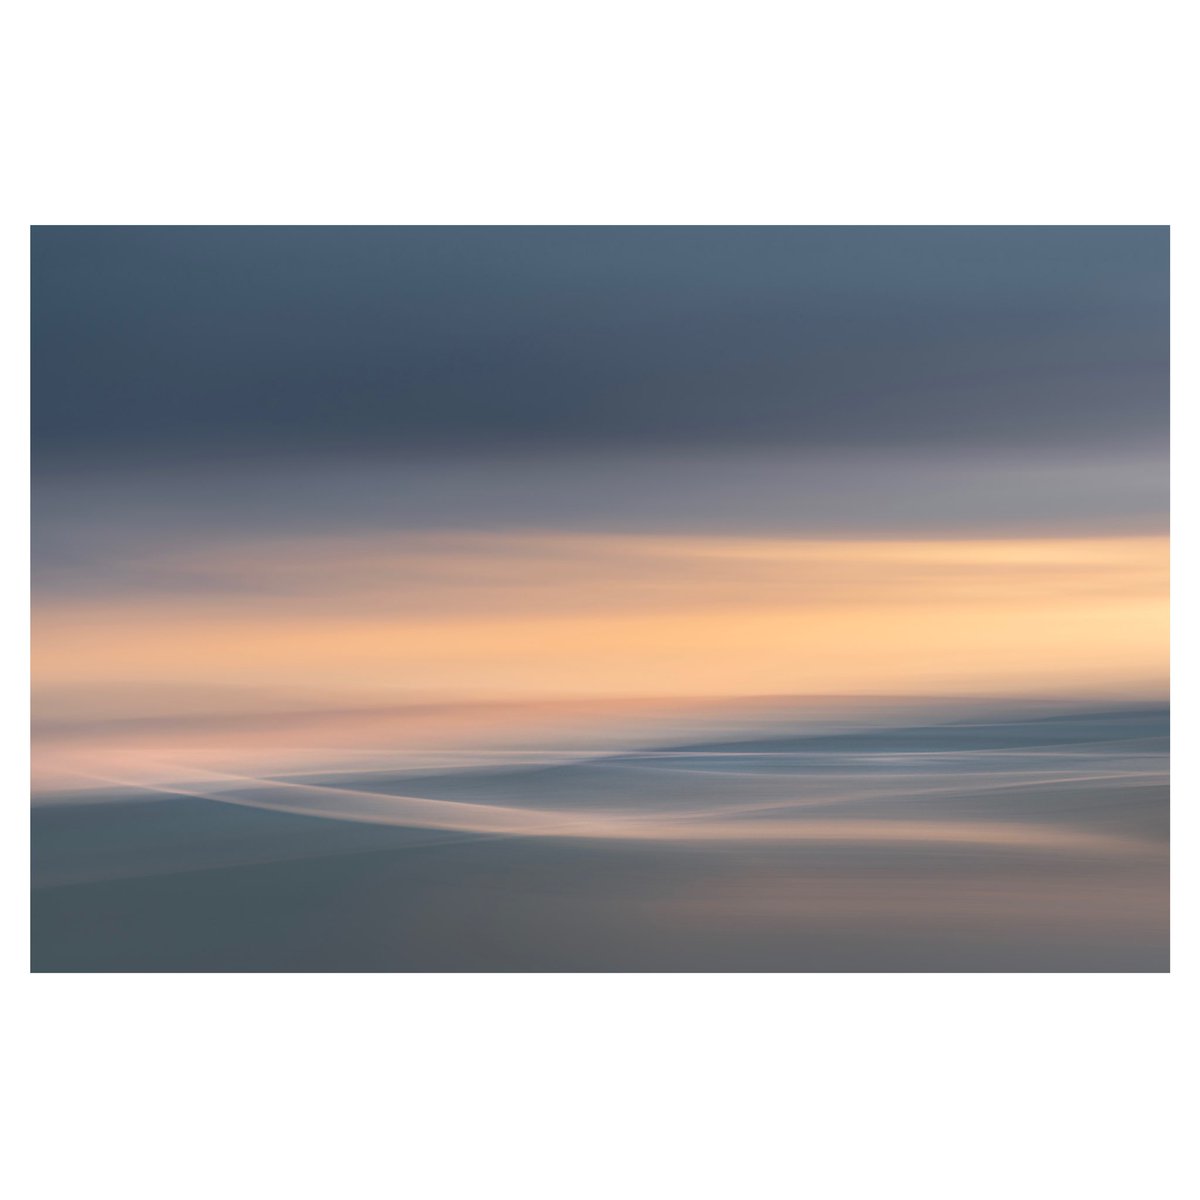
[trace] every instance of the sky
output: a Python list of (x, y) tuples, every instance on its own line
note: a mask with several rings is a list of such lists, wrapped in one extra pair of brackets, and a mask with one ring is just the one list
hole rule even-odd
[(164, 718), (425, 704), (780, 695), (1162, 695), (1166, 681), (1168, 234), (1160, 227), (453, 228), (42, 227), (33, 231), (34, 709), (49, 727)]
[(711, 449), (1024, 451), (1053, 445), (1067, 456), (1085, 446), (1162, 447), (1167, 405), (1167, 233), (1160, 228), (692, 228), (143, 228), (41, 228), (33, 243), (36, 454), (41, 462), (245, 455), (272, 461), (293, 456), (642, 450), (667, 455)]

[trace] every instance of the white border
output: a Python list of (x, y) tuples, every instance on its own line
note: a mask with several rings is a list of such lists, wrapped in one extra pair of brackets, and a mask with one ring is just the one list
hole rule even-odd
[[(1187, 737), (1176, 760), (1176, 907), (1177, 963), (1171, 976), (28, 976), (24, 951), (25, 646), (8, 639), (5, 763), (10, 775), (8, 970), (20, 1157), (14, 1195), (58, 1197), (574, 1196), (1055, 1197), (1180, 1196), (1187, 1166), (1181, 1101), (1196, 999), (1189, 798), (1200, 793)], [(687, 5), (641, 4), (241, 5), (23, 4), (8, 39), (7, 111), (17, 124), (5, 224), (5, 517), (11, 537), (4, 601), (10, 631), (25, 625), (27, 228), (30, 223), (1165, 223), (1196, 210), (1180, 87), (1192, 71), (1178, 5), (1005, 4)], [(1195, 611), (1193, 405), (1176, 409), (1175, 612)], [(1196, 328), (1194, 232), (1174, 225), (1175, 330)], [(1180, 621), (1175, 644), (1177, 726), (1192, 729), (1192, 636)], [(1194, 395), (1194, 355), (1176, 339), (1175, 395)]]

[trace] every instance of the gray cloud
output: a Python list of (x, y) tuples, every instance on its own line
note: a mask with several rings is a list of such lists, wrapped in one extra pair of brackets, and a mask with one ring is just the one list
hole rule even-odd
[(813, 448), (1161, 444), (1167, 421), (1168, 235), (1157, 227), (532, 228), (48, 227), (33, 237), (34, 435), (37, 464), (355, 454), (545, 451), (586, 448), (679, 450), (732, 445)]
[(1167, 474), (1156, 457), (1131, 453), (1094, 456), (873, 453), (805, 455), (761, 452), (669, 458), (652, 455), (564, 456), (476, 462), (430, 457), (382, 462), (327, 461), (144, 470), (130, 473), (88, 472), (60, 475), (38, 488), (34, 506), (35, 578), (39, 588), (65, 592), (112, 587), (204, 588), (203, 579), (187, 568), (187, 556), (212, 543), (227, 545), (295, 536), (372, 535), (406, 531), (557, 531), (848, 537), (1037, 536), (1164, 532), (1167, 503)]

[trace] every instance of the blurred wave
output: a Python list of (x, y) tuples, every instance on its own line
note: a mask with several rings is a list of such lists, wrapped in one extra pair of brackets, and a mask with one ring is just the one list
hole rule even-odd
[(328, 772), (315, 776), (265, 777), (148, 760), (138, 779), (107, 778), (109, 784), (327, 819), (488, 835), (654, 840), (891, 841), (953, 842), (1134, 853), (1165, 835), (1164, 813), (1142, 794), (1167, 782), (1167, 710), (1141, 709), (1016, 720), (961, 723), (691, 745), (556, 761), (554, 751), (516, 753), (506, 762), (444, 767)]
[[(1138, 705), (1100, 711), (1023, 715), (1011, 711), (956, 721), (838, 727), (782, 735), (770, 720), (727, 737), (612, 752), (562, 747), (415, 750), (363, 755), (355, 770), (314, 757), (307, 769), (257, 773), (201, 766), (154, 751), (128, 775), (113, 774), (34, 812), (35, 877), (46, 928), (39, 940), (47, 962), (158, 963), (171, 958), (161, 929), (133, 952), (151, 922), (143, 894), (192, 896), (172, 927), (196, 963), (238, 938), (221, 888), (253, 885), (247, 912), (299, 939), (289, 952), (296, 969), (523, 969), (689, 969), (850, 970), (931, 969), (1161, 969), (1165, 963), (1168, 811), (1168, 711), (1164, 706)], [(521, 914), (520, 954), (492, 958), (459, 930), (457, 949), (432, 936), (465, 903)], [(295, 929), (329, 877), (342, 880), (331, 903), (341, 918), (377, 931), (346, 961), (315, 934)], [(592, 956), (542, 932), (541, 903), (570, 907), (581, 932), (599, 923), (607, 930)], [(84, 945), (70, 934), (92, 921), (76, 905), (120, 903), (127, 928)], [(359, 896), (359, 869), (392, 861), (381, 895), (368, 903)], [(387, 940), (398, 921), (426, 948), (418, 955)], [(257, 946), (261, 969), (279, 969), (276, 950)], [(270, 883), (279, 871), (296, 873), (298, 893)], [(215, 969), (239, 969), (222, 949)], [(695, 933), (700, 916), (713, 925), (705, 938)], [(650, 896), (630, 909), (629, 888)], [(534, 877), (512, 865), (537, 863)]]

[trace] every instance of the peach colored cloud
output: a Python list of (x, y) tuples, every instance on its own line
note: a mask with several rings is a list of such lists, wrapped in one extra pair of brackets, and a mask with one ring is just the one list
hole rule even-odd
[(192, 573), (173, 589), (140, 584), (148, 564), (129, 567), (129, 586), (93, 596), (42, 597), (35, 607), (34, 686), (49, 688), (147, 683), (325, 689), (384, 694), (391, 690), (499, 697), (830, 692), (1014, 691), (1048, 687), (1159, 686), (1165, 681), (1167, 633), (1167, 542), (1160, 537), (883, 541), (522, 535), (304, 540), (202, 547), (149, 566)]

